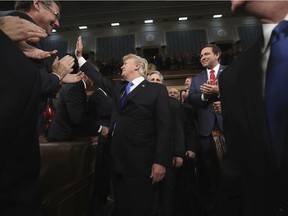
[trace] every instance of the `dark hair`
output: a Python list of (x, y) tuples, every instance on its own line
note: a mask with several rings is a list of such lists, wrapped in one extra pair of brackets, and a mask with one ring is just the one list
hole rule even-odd
[[(33, 4), (33, 0), (31, 1), (24, 1), (20, 0), (15, 2), (15, 7), (14, 5), (15, 10), (23, 11), (25, 12), (29, 12)], [(61, 6), (58, 0), (41, 0), (44, 2), (49, 6), (51, 6), (52, 2), (54, 2), (59, 8), (59, 10), (61, 10)]]
[(211, 47), (212, 48), (212, 52), (215, 54), (219, 53), (219, 58), (221, 55), (221, 50), (217, 45), (213, 44), (207, 44), (203, 46), (202, 47), (200, 51), (201, 54), (201, 52), (204, 48)]

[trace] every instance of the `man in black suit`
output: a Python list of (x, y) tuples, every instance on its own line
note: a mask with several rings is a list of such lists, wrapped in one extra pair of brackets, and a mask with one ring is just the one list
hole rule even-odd
[[(221, 163), (222, 171), (219, 212), (219, 216), (241, 215), (250, 216), (261, 215), (265, 216), (288, 215), (288, 164), (287, 109), (288, 98), (286, 92), (288, 79), (286, 73), (288, 57), (287, 53), (288, 47), (287, 39), (288, 31), (287, 23), (280, 33), (276, 32), (279, 27), (278, 23), (285, 24), (288, 12), (288, 1), (232, 1), (232, 11), (238, 13), (245, 12), (258, 18), (262, 22), (263, 32), (258, 41), (249, 49), (238, 56), (220, 76), (219, 82), (221, 97), (221, 104), (224, 126), (225, 139), (228, 144), (228, 151)], [(279, 114), (278, 124), (280, 125), (282, 121), (286, 122), (278, 130), (278, 137), (283, 139), (276, 142), (272, 134), (271, 114)], [(282, 90), (272, 100), (269, 104), (269, 82), (279, 79), (277, 77), (271, 78), (271, 69), (276, 74), (281, 72), (281, 80), (273, 84), (273, 90)], [(278, 95), (283, 102), (277, 112), (268, 111), (268, 105), (276, 105)], [(287, 42), (282, 47), (286, 55), (278, 51), (275, 58), (274, 47), (283, 40)], [(286, 64), (283, 70), (278, 71), (273, 69)], [(274, 148), (278, 144), (282, 144), (279, 152)], [(271, 63), (278, 60), (277, 64)]]
[[(83, 137), (91, 135), (97, 135), (100, 128), (101, 130), (99, 123), (95, 126), (90, 119), (88, 115), (88, 105), (87, 101), (86, 90), (87, 86), (94, 85), (91, 79), (85, 75), (84, 75), (83, 79), (76, 83), (72, 83), (66, 84), (61, 88), (57, 102), (56, 113), (54, 117), (48, 130), (47, 137), (47, 141), (65, 141), (74, 139), (78, 137)], [(93, 125), (94, 132), (90, 131), (90, 130)]]
[(148, 65), (147, 60), (136, 55), (130, 54), (123, 57), (122, 75), (123, 81), (115, 83), (106, 79), (89, 64), (82, 56), (83, 45), (81, 37), (79, 37), (76, 46), (77, 48), (75, 53), (82, 71), (88, 74), (94, 82), (112, 96), (113, 100), (113, 111), (111, 121), (111, 148), (110, 152), (114, 191), (116, 200), (115, 215), (122, 216), (142, 215), (145, 216), (154, 215), (158, 209), (157, 200), (158, 182), (164, 178), (167, 166), (171, 165), (171, 147), (169, 134), (171, 129), (169, 101), (167, 91), (165, 86), (155, 83), (150, 83), (145, 80)]
[[(177, 215), (176, 206), (176, 176), (177, 168), (181, 167), (183, 163), (183, 159), (185, 156), (185, 146), (184, 131), (181, 113), (182, 112), (181, 108), (181, 104), (179, 100), (173, 97), (169, 97), (169, 104), (171, 111), (171, 115), (170, 117), (173, 125), (171, 129), (170, 137), (172, 141), (173, 153), (173, 157), (170, 166), (166, 170), (166, 176), (162, 182), (160, 196), (160, 214), (163, 216), (173, 216)], [(163, 84), (164, 80), (162, 74), (158, 71), (152, 71), (147, 78), (148, 81)]]
[[(67, 55), (60, 59), (56, 57), (52, 65), (52, 68), (50, 72), (50, 65), (47, 65), (43, 59), (43, 56), (41, 56), (37, 59), (34, 58), (30, 60), (39, 68), (41, 79), (41, 93), (39, 109), (39, 121), (40, 121), (48, 99), (50, 97), (55, 97), (61, 83), (68, 83), (77, 82), (81, 80), (83, 74), (68, 74), (72, 71), (72, 67), (74, 64), (74, 60), (71, 56)], [(46, 30), (46, 32), (49, 36), (51, 33), (53, 28), (58, 28), (60, 25), (59, 21), (60, 17), (60, 5), (58, 1), (48, 1), (46, 0), (42, 1), (36, 0), (38, 1), (16, 1), (15, 6), (16, 11), (10, 11), (5, 15), (16, 16), (28, 20), (36, 24)], [(30, 43), (31, 46), (38, 48), (42, 51), (42, 46), (40, 42), (36, 43)], [(57, 50), (55, 50), (50, 52), (50, 55), (53, 55), (57, 53)], [(38, 123), (40, 128), (40, 122), (39, 123)], [(21, 47), (21, 43), (19, 46)]]
[[(108, 197), (110, 194), (110, 187), (111, 183), (110, 172), (109, 153), (110, 145), (110, 141), (109, 137), (105, 136), (100, 133), (97, 137), (92, 137), (92, 141), (97, 143), (96, 154), (96, 162), (94, 176), (94, 181), (92, 195), (92, 199), (93, 203), (97, 203), (99, 205), (93, 205), (91, 210), (97, 214), (97, 212), (102, 211), (107, 206), (108, 202)], [(89, 118), (94, 120), (95, 124), (98, 124), (104, 126), (109, 127), (112, 111), (112, 100), (102, 88), (96, 87), (92, 94), (88, 97), (88, 112)]]
[(46, 37), (47, 35), (44, 30), (29, 22), (16, 17), (0, 17), (0, 46), (2, 51), (0, 56), (1, 72), (0, 87), (1, 85), (0, 108), (0, 137), (1, 141), (0, 160), (0, 215), (7, 216), (25, 215), (40, 216), (40, 204), (39, 185), (38, 178), (40, 166), (40, 157), (38, 141), (38, 135), (36, 130), (37, 124), (37, 114), (40, 92), (40, 75), (38, 70), (16, 45), (15, 42), (30, 40), (37, 41), (41, 37)]

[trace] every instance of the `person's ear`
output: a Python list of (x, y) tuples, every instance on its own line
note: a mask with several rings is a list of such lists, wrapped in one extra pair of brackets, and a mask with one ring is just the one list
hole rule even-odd
[(33, 7), (38, 11), (40, 8), (40, 1), (38, 0), (33, 0)]

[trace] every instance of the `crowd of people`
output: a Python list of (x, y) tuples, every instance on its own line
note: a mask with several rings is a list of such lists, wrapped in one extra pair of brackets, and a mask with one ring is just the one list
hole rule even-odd
[[(185, 81), (186, 90), (181, 92), (174, 88), (168, 89), (163, 84), (163, 75), (155, 69), (148, 76), (148, 61), (139, 55), (127, 54), (122, 58), (121, 71), (121, 80), (113, 81), (84, 58), (82, 36), (78, 37), (74, 54), (55, 59), (52, 65), (48, 66), (45, 62), (46, 58), (57, 54), (57, 50), (49, 51), (42, 50), (40, 40), (48, 36), (54, 28), (59, 27), (61, 6), (57, 0), (16, 1), (15, 11), (0, 12), (1, 79), (0, 84), (0, 134), (1, 140), (0, 167), (0, 215), (7, 216), (22, 215), (41, 216), (41, 195), (39, 189), (40, 154), (39, 149), (39, 134), (41, 117), (48, 99), (59, 93), (55, 115), (48, 129), (47, 141), (66, 141), (85, 136), (98, 143), (97, 152), (99, 156), (95, 174), (95, 182), (96, 194), (92, 198), (106, 204), (109, 193), (113, 193), (113, 216), (217, 216), (250, 216), (261, 215), (288, 216), (288, 161), (286, 155), (288, 148), (288, 99), (284, 93), (288, 77), (286, 71), (288, 67), (288, 1), (232, 1), (232, 11), (236, 13), (247, 13), (260, 19), (263, 24), (263, 35), (255, 45), (232, 61), (229, 66), (221, 65), (221, 49), (216, 44), (208, 44), (202, 47), (199, 56), (203, 71), (194, 77), (188, 77)], [(219, 152), (219, 137), (225, 135), (225, 147), (221, 148), (221, 158)], [(95, 91), (87, 97), (86, 88), (91, 85), (95, 86)], [(96, 206), (92, 205), (90, 210), (92, 215)], [(11, 81), (18, 87), (11, 89)]]

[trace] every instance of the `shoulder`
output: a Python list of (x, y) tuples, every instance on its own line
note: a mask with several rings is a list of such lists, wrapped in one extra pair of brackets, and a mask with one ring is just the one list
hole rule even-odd
[(207, 77), (207, 73), (205, 69), (204, 71), (202, 71), (197, 75), (193, 77), (192, 81), (192, 83), (194, 79), (194, 81), (202, 79)]
[(19, 11), (13, 10), (15, 11), (10, 11), (6, 13), (6, 16), (17, 16), (23, 19), (28, 20), (34, 23), (35, 23), (33, 19), (28, 15), (24, 12), (23, 11)]

